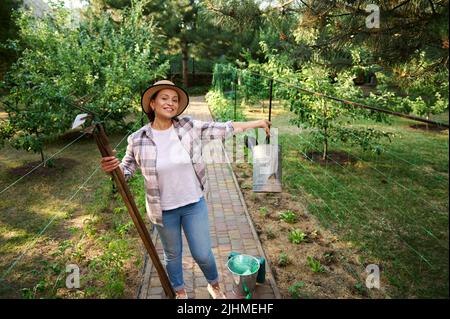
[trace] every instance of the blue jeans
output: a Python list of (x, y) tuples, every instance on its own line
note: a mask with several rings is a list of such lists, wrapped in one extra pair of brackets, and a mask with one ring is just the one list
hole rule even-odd
[(170, 210), (163, 211), (162, 215), (164, 227), (156, 225), (163, 247), (166, 270), (174, 290), (178, 290), (183, 289), (185, 284), (183, 279), (182, 258), (182, 239), (181, 226), (183, 228), (192, 256), (202, 271), (208, 283), (213, 284), (218, 283), (218, 273), (214, 256), (212, 252), (209, 228), (207, 205), (203, 197), (199, 201), (191, 204)]

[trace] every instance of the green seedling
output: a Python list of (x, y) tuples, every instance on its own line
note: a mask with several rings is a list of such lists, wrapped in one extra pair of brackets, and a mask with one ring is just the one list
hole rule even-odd
[(305, 233), (304, 233), (298, 229), (295, 229), (290, 232), (288, 236), (289, 241), (295, 244), (299, 244), (303, 242), (305, 239)]
[(278, 264), (280, 267), (284, 267), (288, 265), (290, 262), (288, 255), (284, 252), (281, 252), (278, 259)]
[(325, 272), (325, 268), (323, 266), (320, 262), (321, 261), (317, 260), (310, 256), (308, 256), (307, 259), (308, 264), (311, 270), (315, 273), (320, 273)]
[(298, 217), (295, 212), (288, 210), (289, 211), (282, 212), (280, 215), (280, 219), (288, 223), (292, 224), (298, 221)]
[(301, 291), (301, 287), (302, 289), (305, 285), (305, 283), (301, 281), (300, 281), (298, 282), (297, 282), (288, 288), (288, 291), (293, 299), (298, 299), (303, 295)]
[(260, 207), (258, 211), (259, 211), (259, 212), (262, 217), (266, 217), (268, 213), (268, 208), (263, 206), (264, 207)]
[(267, 239), (270, 239), (268, 240), (276, 238), (276, 236), (272, 228), (272, 226), (271, 228), (270, 226), (266, 228), (266, 233)]

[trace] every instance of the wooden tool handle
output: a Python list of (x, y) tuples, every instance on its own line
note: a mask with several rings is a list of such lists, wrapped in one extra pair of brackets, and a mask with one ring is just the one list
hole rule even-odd
[[(122, 170), (118, 167), (113, 171), (111, 173), (118, 190), (126, 206), (136, 228), (153, 263), (157, 271), (163, 288), (166, 294), (170, 298), (175, 298), (175, 293), (157, 253), (156, 249), (151, 239), (151, 237), (135, 203), (133, 196), (125, 180)], [(93, 134), (102, 157), (108, 157), (114, 155), (106, 134), (101, 124), (97, 123), (96, 125), (97, 131), (94, 130)]]

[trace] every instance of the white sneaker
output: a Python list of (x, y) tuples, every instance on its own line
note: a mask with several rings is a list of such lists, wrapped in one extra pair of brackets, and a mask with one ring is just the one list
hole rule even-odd
[(185, 293), (180, 293), (180, 294), (176, 292), (175, 300), (176, 299), (188, 299), (188, 296), (186, 291), (184, 290), (182, 291)]
[(226, 295), (223, 293), (219, 287), (216, 288), (209, 284), (208, 283), (207, 289), (209, 293), (213, 299), (227, 299)]

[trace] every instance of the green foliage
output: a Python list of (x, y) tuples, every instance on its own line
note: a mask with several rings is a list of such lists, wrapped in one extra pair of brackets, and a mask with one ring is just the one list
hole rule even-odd
[(307, 257), (307, 262), (312, 272), (313, 271), (315, 273), (320, 273), (325, 272), (325, 269), (319, 260), (317, 260), (310, 256)]
[(298, 87), (304, 90), (355, 101), (364, 101), (362, 91), (354, 85), (352, 71), (345, 70), (338, 72), (321, 64), (305, 63), (299, 71), (295, 71), (292, 66), (292, 61), (288, 61), (288, 56), (271, 49), (264, 43), (260, 43), (268, 61), (262, 64), (249, 59), (248, 69), (253, 73), (259, 73), (267, 75), (281, 82), (274, 86), (273, 91), (274, 97), (288, 101), (290, 110), (296, 113), (297, 117), (292, 119), (291, 123), (303, 128), (309, 128), (308, 133), (313, 135), (312, 144), (315, 149), (322, 148), (323, 158), (327, 157), (330, 145), (339, 141), (345, 141), (356, 145), (360, 145), (363, 149), (377, 152), (381, 149), (380, 142), (383, 138), (391, 138), (388, 133), (371, 128), (352, 128), (351, 125), (360, 119), (371, 119), (375, 121), (384, 121), (386, 116), (333, 101), (325, 97), (295, 89)]
[(288, 255), (284, 252), (281, 252), (278, 258), (278, 266), (282, 267), (286, 267), (290, 262)]
[(234, 103), (233, 99), (226, 97), (222, 92), (214, 90), (210, 90), (206, 95), (206, 99), (211, 108), (211, 110), (215, 117), (217, 121), (227, 121), (231, 120), (240, 121), (246, 120), (240, 108), (236, 108), (236, 117), (234, 111)]
[(21, 4), (23, 0), (2, 0), (0, 3), (0, 63), (0, 81), (3, 76), (3, 72), (8, 69), (10, 65), (17, 57), (15, 53), (11, 48), (5, 47), (1, 45), (3, 43), (8, 39), (14, 39), (17, 35), (17, 27), (15, 24), (11, 13), (13, 9), (17, 9)]
[(280, 219), (288, 223), (292, 224), (296, 222), (297, 222), (298, 218), (297, 214), (295, 212), (288, 210), (289, 211), (282, 212), (280, 215)]
[(334, 253), (335, 252), (329, 251), (331, 252), (325, 252), (323, 255), (323, 257), (325, 261), (325, 263), (330, 264), (336, 261), (336, 257)]
[(291, 230), (288, 236), (289, 241), (293, 243), (294, 244), (299, 244), (303, 242), (304, 242), (306, 235), (305, 233), (298, 229)]
[(303, 292), (302, 294), (301, 290), (305, 285), (305, 283), (301, 281), (295, 283), (287, 289), (292, 298), (294, 299), (298, 299), (303, 296)]
[(363, 283), (359, 282), (357, 282), (354, 286), (355, 290), (356, 290), (362, 295), (366, 295), (367, 293), (367, 289)]
[(260, 214), (262, 217), (266, 217), (268, 213), (268, 208), (264, 206), (262, 208), (261, 206), (258, 210)]
[(408, 96), (405, 100), (412, 112), (420, 116), (424, 116), (428, 117), (432, 114), (438, 114), (443, 113), (446, 109), (447, 111), (449, 106), (448, 85), (448, 73), (446, 74), (442, 74), (438, 75), (446, 78), (441, 80), (420, 79), (416, 80), (411, 86), (407, 88)]
[[(238, 79), (239, 87), (239, 91), (242, 92), (242, 100), (241, 104), (244, 106), (256, 106), (259, 102), (263, 108), (265, 106), (261, 101), (269, 98), (269, 80), (265, 78), (260, 76), (256, 73), (253, 73), (251, 68), (249, 68), (248, 71), (243, 71), (239, 72), (239, 81)], [(245, 55), (249, 59), (251, 59), (249, 54), (247, 51)]]
[(234, 90), (235, 82), (237, 79), (238, 73), (236, 68), (232, 64), (228, 63), (228, 64), (214, 64), (212, 84), (214, 90), (222, 92)]
[(140, 91), (153, 79), (164, 76), (168, 65), (159, 59), (160, 38), (157, 29), (151, 20), (142, 15), (142, 4), (140, 0), (131, 8), (121, 12), (119, 24), (115, 22), (110, 14), (105, 12), (97, 13), (88, 9), (78, 25), (70, 20), (69, 11), (63, 8), (54, 8), (51, 15), (38, 19), (25, 12), (18, 15), (16, 22), (19, 28), (19, 39), (10, 43), (10, 47), (16, 48), (22, 54), (4, 78), (3, 86), (8, 94), (3, 100), (9, 120), (1, 125), (0, 134), (0, 142), (8, 141), (14, 148), (37, 152), (41, 151), (46, 140), (56, 137), (68, 130), (76, 114), (81, 113), (74, 105), (79, 105), (94, 111), (103, 119), (108, 113), (108, 129), (120, 129), (129, 128), (123, 119), (131, 113), (139, 110)]
[(272, 226), (268, 226), (266, 229), (266, 236), (268, 240), (276, 238), (276, 235), (274, 231)]

